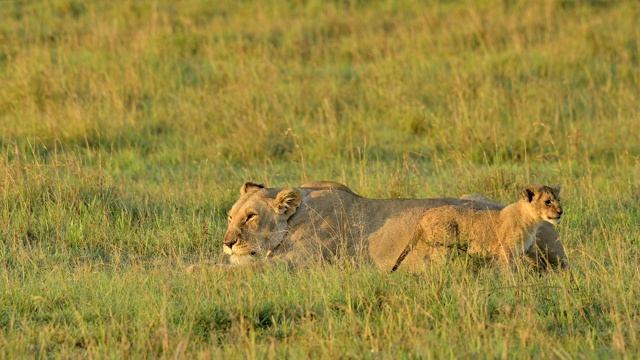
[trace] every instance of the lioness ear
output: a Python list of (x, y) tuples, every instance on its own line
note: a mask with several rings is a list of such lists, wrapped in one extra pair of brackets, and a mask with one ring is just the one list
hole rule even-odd
[(248, 193), (256, 192), (257, 191), (264, 188), (264, 185), (251, 182), (247, 182), (241, 187), (240, 191), (241, 195)]
[(524, 197), (528, 202), (532, 202), (534, 198), (538, 191), (538, 189), (536, 186), (532, 185), (527, 185), (524, 190), (524, 194), (523, 192)]
[(287, 216), (292, 216), (296, 211), (302, 200), (302, 194), (299, 189), (293, 188), (288, 188), (281, 191), (277, 195), (273, 205), (274, 210), (279, 214), (283, 214)]

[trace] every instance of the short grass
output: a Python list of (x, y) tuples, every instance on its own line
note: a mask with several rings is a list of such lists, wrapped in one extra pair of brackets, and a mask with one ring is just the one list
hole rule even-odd
[[(514, 1), (145, 1), (0, 1), (0, 358), (636, 358), (640, 356), (640, 229), (640, 7), (636, 1), (576, 0)], [(225, 229), (225, 214), (246, 179), (281, 186), (313, 180), (341, 180), (368, 197), (435, 197), (477, 192), (506, 203), (516, 199), (524, 183), (562, 184), (567, 217), (558, 228), (570, 257), (571, 271), (541, 274), (525, 271), (505, 276), (495, 269), (461, 262), (419, 275), (382, 273), (355, 260), (297, 272), (276, 268), (258, 272), (184, 272), (187, 264), (222, 260), (220, 239)]]

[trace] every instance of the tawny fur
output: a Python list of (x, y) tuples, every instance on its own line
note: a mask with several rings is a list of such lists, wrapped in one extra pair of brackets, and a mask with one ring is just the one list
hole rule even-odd
[(517, 202), (507, 206), (501, 210), (479, 210), (459, 205), (438, 207), (426, 211), (419, 221), (413, 240), (405, 250), (394, 268), (398, 267), (408, 253), (418, 246), (427, 247), (421, 252), (426, 252), (430, 261), (440, 263), (451, 256), (453, 251), (465, 250), (470, 254), (476, 254), (486, 258), (496, 259), (504, 268), (513, 268), (516, 259), (531, 249), (540, 226), (547, 222), (557, 225), (562, 215), (562, 209), (559, 198), (559, 189), (546, 186), (529, 185), (525, 188), (524, 197)]
[[(315, 182), (292, 188), (269, 188), (249, 182), (242, 186), (239, 198), (229, 211), (228, 228), (224, 236), (224, 250), (232, 264), (241, 265), (271, 262), (285, 262), (295, 266), (307, 263), (311, 260), (331, 260), (337, 257), (362, 255), (380, 269), (391, 270), (404, 250), (411, 241), (422, 214), (431, 208), (449, 205), (460, 205), (475, 209), (499, 208), (503, 206), (464, 199), (369, 199), (356, 194), (344, 185), (332, 182)], [(537, 236), (536, 243), (546, 250), (545, 257), (553, 267), (566, 258), (562, 246), (558, 241), (558, 235), (550, 225), (544, 236)], [(402, 262), (402, 269), (418, 271), (424, 268), (426, 253), (415, 251)]]

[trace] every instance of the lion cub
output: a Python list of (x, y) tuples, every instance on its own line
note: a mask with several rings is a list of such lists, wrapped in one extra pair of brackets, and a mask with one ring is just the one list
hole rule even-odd
[(517, 202), (507, 206), (501, 210), (478, 210), (453, 205), (434, 208), (425, 212), (420, 220), (413, 239), (405, 251), (410, 251), (420, 240), (427, 245), (429, 256), (433, 262), (449, 256), (451, 251), (456, 249), (465, 249), (470, 254), (478, 254), (482, 256), (495, 259), (506, 269), (515, 267), (515, 260), (533, 245), (536, 232), (539, 226), (545, 221), (555, 225), (560, 222), (563, 212), (559, 197), (560, 189), (555, 187), (529, 185), (524, 188), (524, 197)]

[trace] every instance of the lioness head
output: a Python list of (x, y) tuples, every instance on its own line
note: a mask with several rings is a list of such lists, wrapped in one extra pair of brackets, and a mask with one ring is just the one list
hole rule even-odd
[(529, 185), (524, 189), (524, 199), (530, 204), (535, 215), (541, 219), (555, 225), (559, 224), (563, 213), (563, 210), (559, 199), (560, 187), (555, 187)]
[(297, 188), (286, 188), (276, 193), (267, 191), (272, 189), (265, 189), (263, 185), (247, 182), (240, 188), (240, 198), (233, 206), (228, 214), (228, 228), (224, 236), (223, 251), (230, 256), (231, 263), (236, 264), (248, 263), (260, 258), (266, 257), (281, 244), (286, 234), (287, 228), (287, 221), (296, 211), (302, 200), (302, 193)]

